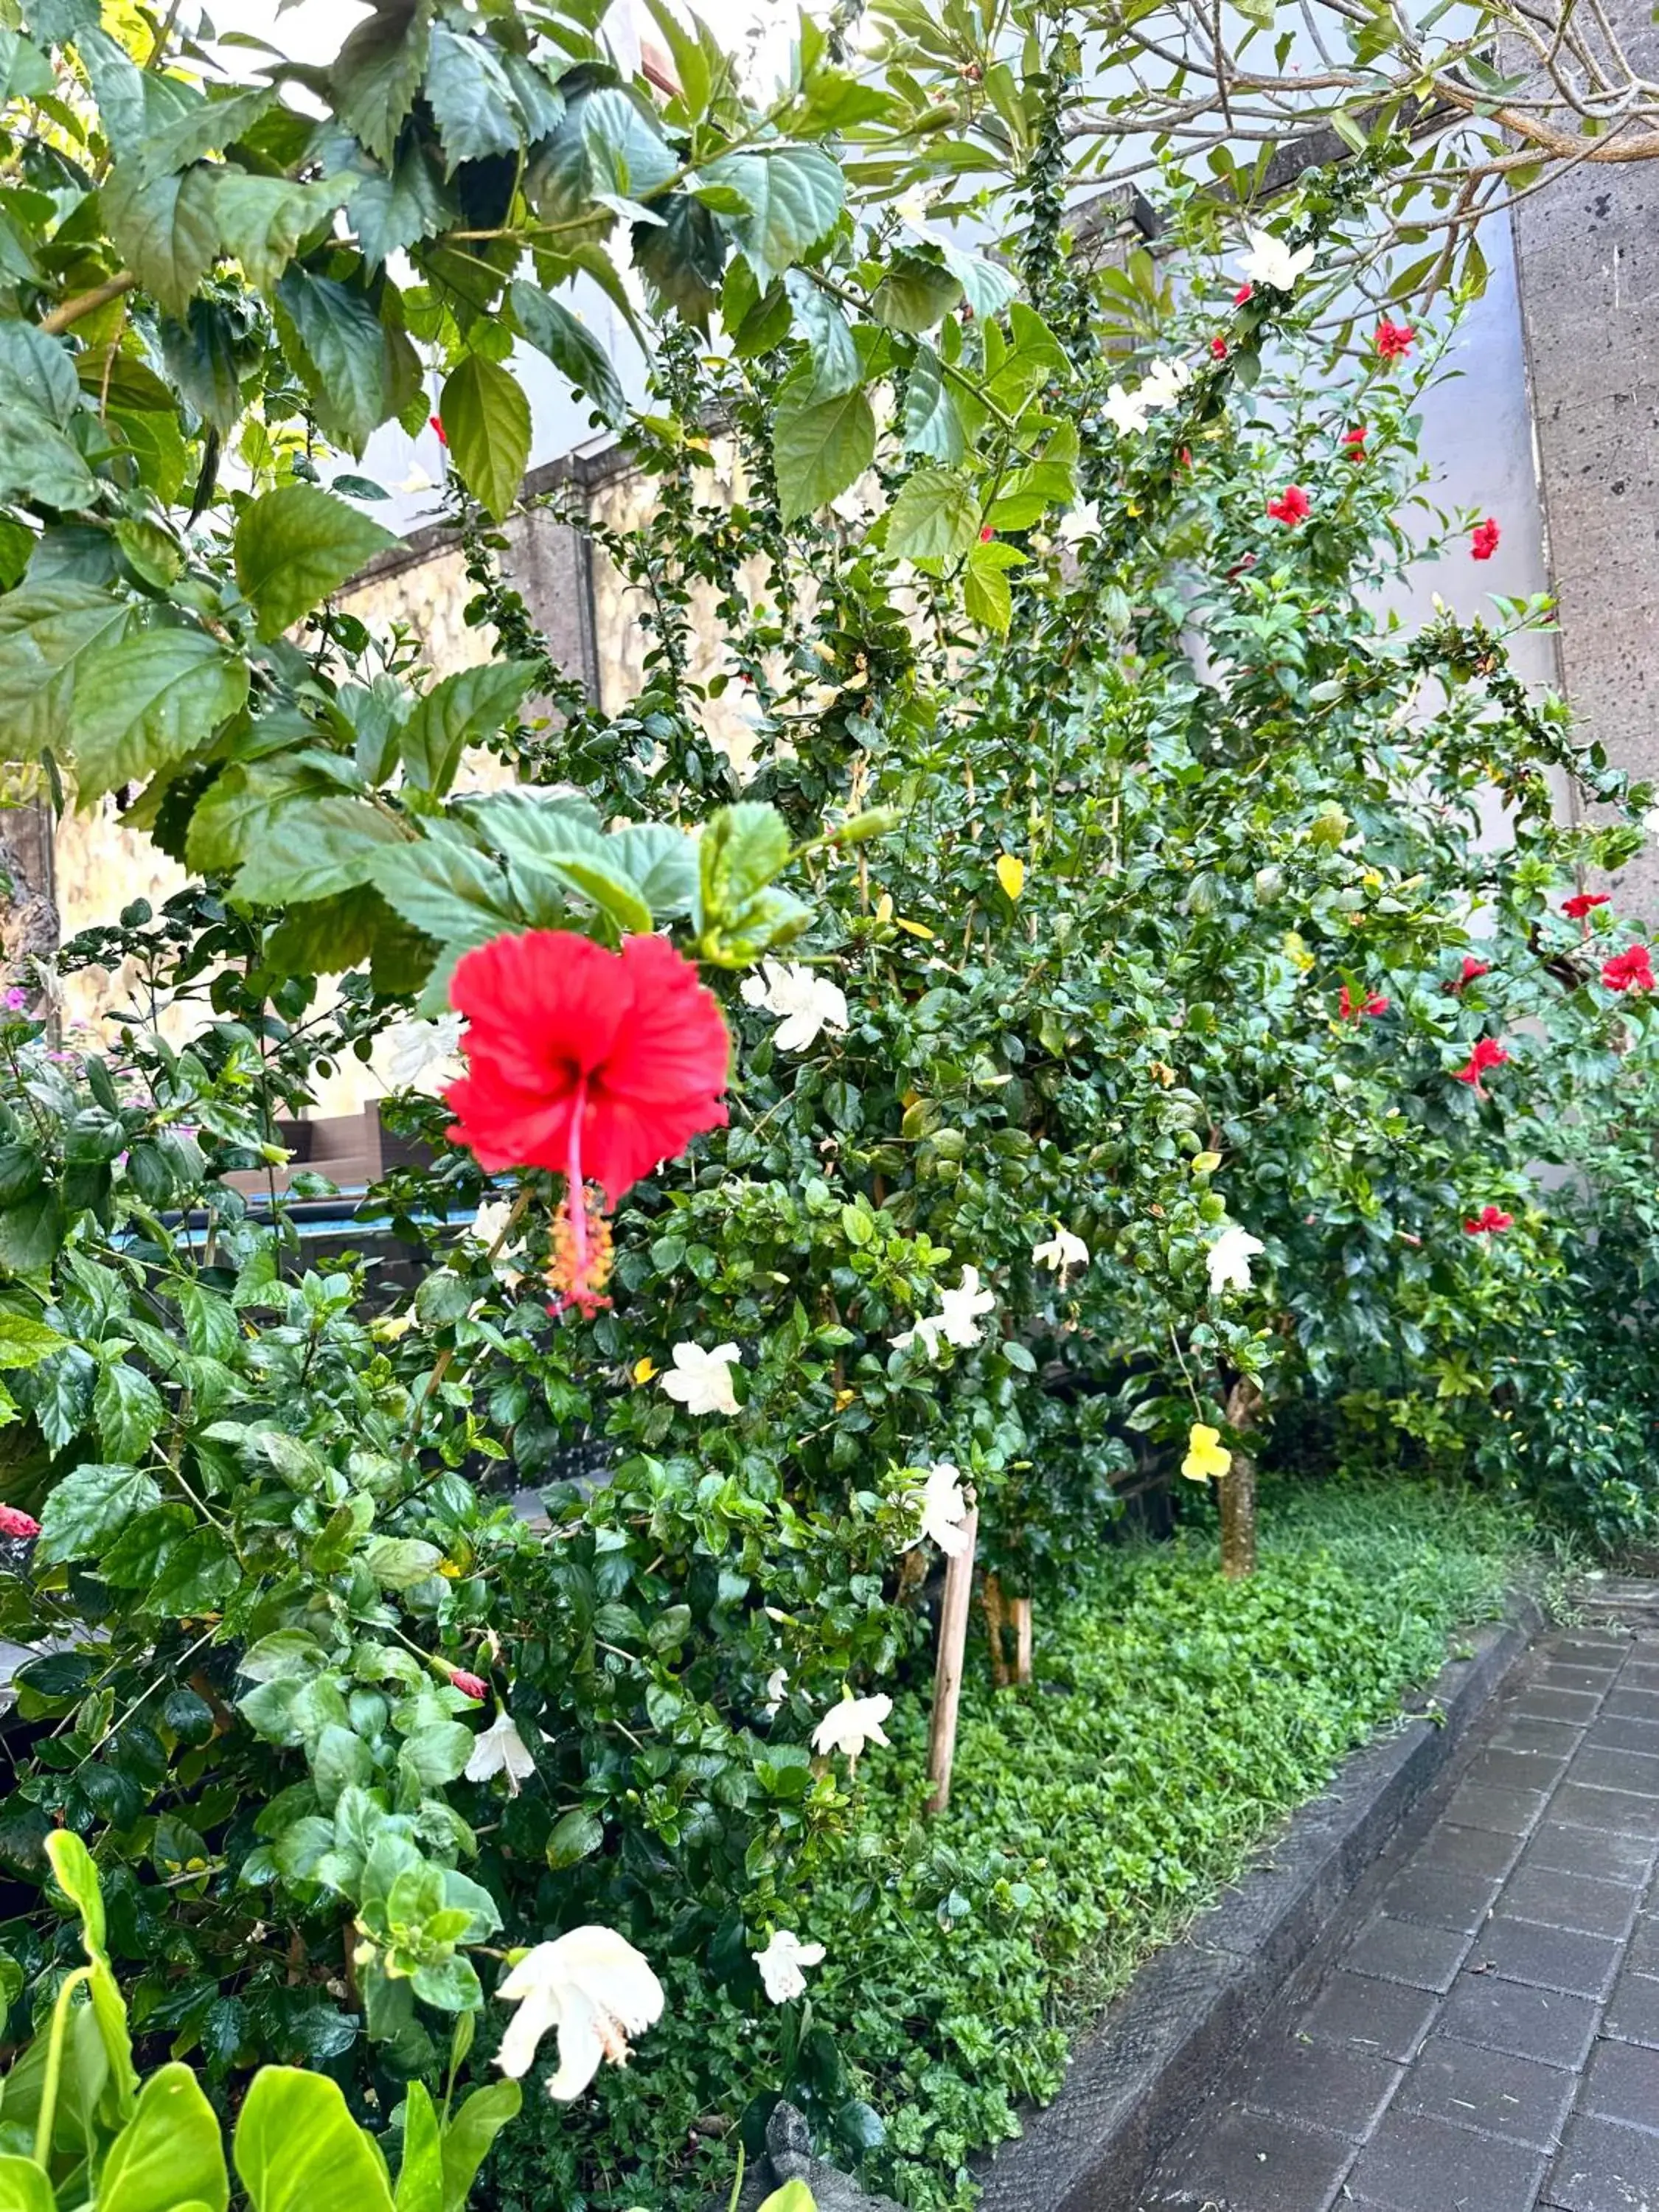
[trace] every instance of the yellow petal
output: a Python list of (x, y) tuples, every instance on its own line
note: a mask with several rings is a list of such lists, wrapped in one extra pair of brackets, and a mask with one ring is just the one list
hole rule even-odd
[(651, 1358), (647, 1355), (636, 1362), (632, 1370), (632, 1377), (635, 1386), (642, 1386), (651, 1381), (659, 1370)]
[(1227, 1475), (1231, 1466), (1231, 1455), (1220, 1442), (1220, 1431), (1204, 1423), (1194, 1423), (1190, 1427), (1188, 1449), (1182, 1463), (1181, 1473), (1188, 1479), (1200, 1482)]
[(1025, 878), (1024, 862), (1018, 857), (1005, 853), (998, 858), (995, 872), (1000, 884), (1010, 901), (1017, 901), (1022, 894)]
[(894, 912), (893, 902), (890, 894), (884, 893), (878, 902), (875, 916), (878, 922), (885, 923), (892, 920)]
[(1215, 1151), (1204, 1151), (1195, 1155), (1191, 1163), (1191, 1172), (1195, 1176), (1212, 1175), (1222, 1164), (1222, 1156)]
[(893, 916), (897, 927), (902, 930), (919, 939), (933, 942), (935, 933), (927, 926), (901, 916)]

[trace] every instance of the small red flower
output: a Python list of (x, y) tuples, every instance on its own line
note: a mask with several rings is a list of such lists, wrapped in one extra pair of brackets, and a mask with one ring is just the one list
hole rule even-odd
[(488, 1694), (488, 1683), (470, 1673), (457, 1669), (452, 1671), (449, 1678), (453, 1686), (472, 1699), (482, 1702)]
[(981, 526), (979, 534), (981, 543), (988, 543), (992, 541), (995, 535), (994, 528), (989, 524)]
[(1460, 992), (1470, 983), (1490, 972), (1490, 964), (1471, 957), (1465, 957), (1459, 976), (1449, 988)]
[(1367, 426), (1360, 424), (1350, 428), (1344, 432), (1341, 441), (1347, 458), (1356, 461), (1363, 460), (1366, 454)]
[(1464, 1220), (1463, 1227), (1466, 1233), (1471, 1235), (1500, 1233), (1508, 1230), (1514, 1224), (1512, 1215), (1489, 1203), (1477, 1218)]
[(1189, 447), (1183, 447), (1181, 450), (1179, 459), (1182, 466), (1190, 468), (1192, 465), (1192, 453)]
[(1228, 350), (1227, 342), (1224, 337), (1218, 333), (1212, 336), (1210, 341), (1210, 350), (1213, 357), (1218, 360), (1224, 359)]
[(1655, 991), (1656, 984), (1649, 947), (1638, 943), (1632, 945), (1625, 952), (1613, 956), (1604, 963), (1601, 971), (1602, 983), (1610, 990), (1620, 993), (1633, 990), (1646, 993)]
[(1378, 1018), (1388, 1012), (1391, 1002), (1389, 998), (1373, 991), (1367, 994), (1363, 1001), (1357, 1000), (1345, 983), (1339, 989), (1339, 1018), (1344, 1020), (1358, 1022), (1362, 1017)]
[(1375, 336), (1375, 346), (1378, 357), (1385, 362), (1405, 357), (1414, 342), (1416, 333), (1413, 326), (1396, 324), (1385, 318), (1379, 325)]
[(1279, 497), (1267, 501), (1267, 512), (1269, 516), (1291, 528), (1297, 526), (1309, 514), (1310, 505), (1307, 493), (1297, 484), (1290, 484)]
[(1483, 1036), (1475, 1042), (1469, 1060), (1463, 1068), (1455, 1072), (1455, 1079), (1470, 1085), (1479, 1091), (1481, 1088), (1480, 1079), (1484, 1073), (1508, 1062), (1510, 1056), (1497, 1039)]
[(595, 1235), (584, 1182), (591, 1176), (611, 1203), (660, 1162), (680, 1155), (696, 1134), (725, 1124), (730, 1042), (718, 1004), (698, 980), (696, 968), (659, 936), (630, 936), (616, 954), (572, 932), (537, 930), (499, 938), (463, 956), (451, 984), (451, 1002), (468, 1020), (463, 1042), (468, 1073), (443, 1094), (458, 1116), (450, 1139), (467, 1146), (488, 1171), (532, 1165), (563, 1172), (568, 1190), (558, 1219), (568, 1232), (554, 1280), (562, 1300), (592, 1312), (610, 1257), (607, 1240)]
[(1234, 305), (1238, 306), (1245, 305), (1253, 296), (1254, 288), (1252, 283), (1246, 282), (1240, 286), (1232, 296)]
[(1594, 908), (1609, 902), (1610, 895), (1600, 894), (1578, 893), (1569, 898), (1564, 903), (1562, 912), (1568, 918), (1583, 921)]
[(24, 1510), (0, 1504), (0, 1536), (18, 1540), (31, 1539), (40, 1534), (40, 1522)]
[(1489, 517), (1474, 527), (1471, 540), (1471, 552), (1473, 559), (1484, 562), (1493, 557), (1500, 541), (1500, 528), (1495, 519)]
[(429, 418), (429, 425), (435, 433), (441, 445), (447, 447), (448, 441), (441, 416), (434, 413)]

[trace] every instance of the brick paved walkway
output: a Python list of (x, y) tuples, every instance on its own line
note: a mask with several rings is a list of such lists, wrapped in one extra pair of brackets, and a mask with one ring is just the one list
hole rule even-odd
[(1338, 2212), (1348, 2203), (1398, 2212), (1659, 2212), (1659, 1627), (1631, 1634), (1598, 1629), (1547, 1639), (1502, 1699), (1484, 1741), (1428, 1831), (1396, 1850), (1392, 1864), (1355, 1904), (1310, 1985), (1286, 1996), (1170, 2155), (1142, 2198), (1142, 2212)]

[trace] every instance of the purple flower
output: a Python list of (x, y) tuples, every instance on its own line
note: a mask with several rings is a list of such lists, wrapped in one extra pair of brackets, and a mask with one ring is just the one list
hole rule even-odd
[(14, 986), (5, 991), (3, 1000), (6, 1010), (15, 1012), (22, 1012), (27, 1006), (28, 1000), (28, 993), (22, 987)]

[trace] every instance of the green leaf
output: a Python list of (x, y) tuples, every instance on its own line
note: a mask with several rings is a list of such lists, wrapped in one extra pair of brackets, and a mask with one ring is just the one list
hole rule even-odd
[(480, 40), (457, 33), (439, 22), (431, 32), (424, 91), (443, 145), (449, 175), (462, 162), (517, 152), (524, 139), (507, 76), (489, 46)]
[(397, 2212), (444, 2212), (443, 2136), (431, 2096), (423, 2082), (416, 2081), (409, 2083), (405, 2099), (403, 2150), (395, 2197)]
[(101, 189), (100, 204), (111, 235), (126, 264), (166, 313), (181, 319), (220, 247), (212, 174), (205, 168), (192, 168), (179, 175), (161, 175), (145, 179), (142, 169), (130, 161), (118, 162)]
[(507, 887), (499, 872), (472, 850), (448, 840), (429, 837), (415, 845), (404, 844), (375, 856), (372, 879), (393, 908), (415, 927), (446, 947), (465, 947), (481, 944), (521, 922), (507, 902)]
[(252, 285), (267, 292), (277, 283), (307, 234), (329, 221), (344, 196), (338, 180), (299, 184), (283, 178), (255, 175), (236, 168), (222, 167), (213, 171), (213, 210), (218, 226), (221, 252), (240, 263)]
[(40, 1322), (10, 1312), (0, 1311), (0, 1369), (33, 1368), (44, 1359), (68, 1347), (69, 1340)]
[(0, 30), (0, 100), (33, 99), (52, 93), (56, 81), (48, 58), (14, 29)]
[(105, 1910), (97, 1869), (83, 1840), (71, 1832), (58, 1829), (46, 1838), (46, 1852), (59, 1889), (77, 1911), (82, 1924), (82, 1946), (88, 1958), (102, 1958), (106, 1949), (107, 1937)]
[(720, 808), (707, 824), (698, 846), (701, 898), (699, 927), (706, 927), (709, 921), (735, 915), (787, 865), (792, 846), (787, 826), (775, 807), (762, 803), (748, 802)]
[[(407, 353), (408, 339), (385, 328), (362, 289), (293, 265), (288, 269), (275, 289), (273, 301), (284, 348), (307, 386), (320, 422), (358, 453), (374, 428), (398, 410), (402, 369), (398, 344)], [(415, 384), (419, 385), (418, 362), (415, 362)]]
[(381, 2157), (367, 2136), (353, 2122), (338, 2085), (324, 2075), (268, 2065), (256, 2075), (242, 2106), (233, 2142), (234, 2164), (255, 2212), (394, 2212)]
[(991, 544), (974, 546), (963, 575), (963, 605), (969, 619), (1000, 635), (1006, 635), (1012, 619), (1012, 595), (1002, 560), (983, 557), (1013, 550)]
[(369, 1572), (384, 1586), (404, 1590), (433, 1576), (443, 1557), (441, 1548), (422, 1540), (385, 1536), (374, 1539), (364, 1547), (362, 1557)]
[(458, 1721), (444, 1721), (416, 1730), (403, 1744), (398, 1762), (425, 1789), (438, 1789), (460, 1777), (471, 1755), (473, 1741), (471, 1732)]
[(228, 2184), (218, 2120), (189, 2067), (177, 2063), (163, 2065), (143, 2083), (133, 2117), (109, 2149), (98, 2182), (98, 2212), (174, 2212), (182, 2202), (198, 2202), (223, 2212), (228, 2203)]
[(500, 2081), (472, 2091), (445, 2130), (442, 2148), (444, 2212), (464, 2212), (477, 2172), (501, 2129), (520, 2113), (522, 2094), (517, 2081)]
[(572, 1866), (601, 1849), (605, 1839), (605, 1826), (598, 1814), (584, 1807), (565, 1813), (554, 1825), (546, 1842), (545, 1853), (549, 1867), (556, 1871)]
[[(639, 202), (657, 191), (674, 176), (679, 166), (652, 116), (621, 88), (605, 87), (588, 94), (571, 109), (555, 143), (564, 142), (571, 123), (574, 125), (587, 189), (603, 200)], [(576, 157), (573, 152), (566, 157), (574, 167)]]
[(797, 2179), (787, 2182), (782, 2188), (771, 2193), (758, 2208), (758, 2212), (815, 2212), (815, 2200), (805, 2184)]
[(165, 365), (189, 406), (222, 433), (229, 433), (241, 412), (238, 336), (227, 311), (217, 301), (198, 298), (192, 301), (185, 323), (164, 322), (161, 331)]
[(0, 2212), (56, 2212), (57, 2200), (47, 2173), (30, 2158), (9, 2154), (0, 2154)]
[(180, 1308), (190, 1351), (198, 1357), (228, 1361), (234, 1356), (243, 1340), (234, 1310), (228, 1300), (194, 1279), (185, 1277), (167, 1285)]
[(951, 464), (963, 460), (967, 450), (967, 440), (960, 413), (947, 382), (940, 360), (932, 349), (918, 343), (907, 383), (901, 425), (902, 443), (906, 451), (917, 452), (935, 461)]
[(22, 586), (0, 599), (0, 717), (13, 744), (25, 747), (63, 743), (67, 736), (76, 673), (82, 659), (99, 646), (121, 636), (132, 619), (131, 605), (99, 587), (68, 580)]
[(775, 423), (774, 459), (781, 504), (785, 520), (793, 520), (823, 506), (850, 486), (872, 463), (876, 442), (876, 422), (868, 399), (860, 389), (819, 401), (785, 398), (780, 403)]
[(1000, 313), (1016, 295), (1018, 287), (1014, 272), (956, 245), (946, 235), (939, 234), (934, 240), (949, 270), (962, 286), (967, 302), (981, 322)]
[(49, 1495), (41, 1511), (42, 1533), (38, 1541), (38, 1556), (45, 1562), (94, 1557), (118, 1534), (130, 1520), (159, 1502), (160, 1490), (152, 1477), (131, 1467), (90, 1463), (79, 1467), (61, 1480)]
[(136, 155), (139, 174), (147, 179), (183, 169), (215, 152), (222, 152), (241, 140), (279, 101), (279, 88), (270, 85), (248, 88), (219, 98), (204, 100), (191, 106), (165, 128), (146, 137)]
[(871, 300), (871, 313), (885, 327), (918, 335), (933, 327), (962, 299), (960, 280), (949, 270), (919, 255), (899, 253)]
[(91, 504), (96, 495), (96, 483), (82, 456), (70, 441), (36, 410), (13, 401), (0, 416), (0, 496), (13, 499), (30, 499), (59, 509), (74, 510)]
[(812, 376), (807, 395), (812, 401), (823, 401), (856, 388), (865, 379), (865, 367), (851, 329), (840, 307), (804, 270), (791, 268), (784, 276), (785, 289), (793, 308), (795, 325), (808, 344), (812, 362)]
[(542, 803), (520, 792), (506, 791), (477, 802), (471, 810), (490, 838), (509, 859), (511, 877), (523, 902), (533, 913), (536, 874), (551, 872), (560, 886), (574, 888), (611, 915), (622, 930), (642, 933), (652, 927), (652, 912), (641, 890), (629, 874), (621, 847), (558, 803)]
[(468, 489), (495, 520), (504, 519), (518, 498), (531, 448), (532, 421), (528, 398), (509, 371), (480, 356), (469, 353), (446, 380), (439, 408), (453, 460)]
[(390, 163), (403, 124), (411, 110), (426, 69), (430, 15), (429, 0), (382, 0), (369, 17), (357, 26), (344, 41), (331, 70), (331, 88), (339, 117), (359, 140), (380, 162)]
[(816, 148), (793, 146), (728, 155), (707, 164), (699, 173), (707, 182), (733, 190), (750, 211), (744, 216), (727, 218), (727, 225), (763, 283), (783, 274), (829, 231), (841, 215), (846, 193), (842, 167), (826, 153)]
[(73, 757), (79, 798), (84, 805), (128, 782), (144, 780), (209, 739), (216, 729), (246, 703), (248, 666), (204, 629), (179, 626), (147, 628), (90, 653), (76, 679), (74, 697)]
[(38, 1273), (50, 1265), (63, 1243), (68, 1226), (64, 1208), (55, 1189), (42, 1187), (0, 1212), (0, 1270), (23, 1277)]
[(544, 355), (576, 388), (586, 394), (611, 423), (620, 422), (629, 414), (627, 402), (609, 358), (586, 326), (570, 309), (528, 281), (519, 279), (509, 287), (509, 301), (520, 331), (526, 341)]
[(638, 823), (611, 833), (606, 845), (616, 852), (620, 866), (656, 919), (672, 919), (691, 915), (696, 903), (699, 878), (696, 842), (669, 823)]
[(350, 579), (377, 552), (395, 542), (391, 533), (345, 501), (317, 486), (293, 483), (270, 492), (244, 508), (236, 526), (234, 545), (237, 581), (258, 613), (259, 637), (271, 641)]
[(52, 337), (28, 322), (0, 320), (0, 408), (26, 407), (61, 428), (66, 428), (81, 407), (81, 387), (74, 361), (65, 341)]
[(924, 465), (915, 470), (901, 487), (890, 512), (886, 539), (888, 552), (895, 556), (943, 565), (961, 557), (976, 542), (980, 526), (979, 501), (974, 483), (964, 471)]
[(453, 226), (459, 219), (460, 202), (440, 176), (423, 143), (412, 135), (401, 144), (390, 173), (368, 177), (359, 184), (351, 201), (351, 216), (366, 262), (375, 269), (394, 252), (404, 250)]
[(343, 795), (299, 803), (283, 809), (270, 825), (269, 835), (255, 845), (235, 879), (234, 896), (246, 902), (270, 905), (325, 898), (371, 881), (380, 852), (404, 841), (398, 822), (368, 802)]
[(166, 1407), (154, 1383), (142, 1370), (118, 1360), (102, 1364), (94, 1394), (94, 1417), (103, 1448), (113, 1461), (136, 1461), (143, 1455), (165, 1419)]
[(441, 797), (452, 784), (465, 748), (499, 731), (516, 713), (531, 688), (538, 671), (532, 663), (496, 659), (445, 677), (419, 699), (404, 730), (402, 750), (408, 778), (416, 787)]

